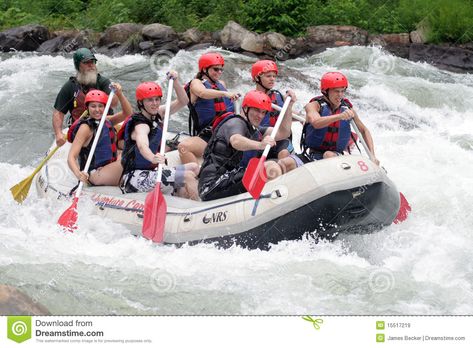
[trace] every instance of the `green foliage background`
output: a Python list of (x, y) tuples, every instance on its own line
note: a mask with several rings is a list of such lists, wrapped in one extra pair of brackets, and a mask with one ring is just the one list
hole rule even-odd
[(47, 26), (51, 29), (86, 28), (102, 31), (109, 26), (117, 23), (130, 22), (147, 24), (157, 22), (169, 25), (179, 32), (194, 27), (207, 31), (221, 30), (228, 20), (234, 20), (249, 29), (258, 32), (275, 31), (290, 36), (302, 36), (308, 26), (325, 24), (354, 25), (375, 33), (391, 33), (408, 32), (414, 30), (419, 26), (426, 28), (429, 42), (449, 42), (464, 43), (473, 41), (473, 0), (288, 0), (58, 0), (3, 0), (0, 4), (0, 30), (31, 23), (39, 23)]

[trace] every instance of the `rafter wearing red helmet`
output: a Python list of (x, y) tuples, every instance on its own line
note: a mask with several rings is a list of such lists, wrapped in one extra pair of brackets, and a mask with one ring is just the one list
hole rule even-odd
[(192, 136), (179, 144), (179, 152), (182, 163), (194, 162), (203, 155), (204, 150), (211, 135), (214, 122), (219, 119), (234, 112), (234, 106), (233, 102), (238, 98), (238, 94), (227, 91), (225, 84), (221, 79), (225, 63), (223, 56), (219, 53), (213, 52), (203, 54), (198, 61), (199, 72), (194, 79), (186, 85), (186, 91), (190, 100), (189, 106), (189, 132)]
[[(246, 191), (242, 183), (242, 179), (248, 163), (251, 158), (260, 156), (267, 144), (274, 146), (277, 140), (288, 137), (291, 127), (291, 117), (285, 117), (277, 133), (275, 141), (270, 136), (273, 127), (261, 127), (260, 123), (271, 108), (271, 100), (264, 92), (255, 90), (247, 93), (242, 101), (242, 115), (232, 115), (222, 120), (214, 130), (204, 154), (204, 159), (199, 176), (199, 194), (202, 200), (206, 201), (235, 195)], [(265, 165), (270, 180), (280, 176), (282, 171), (277, 162), (267, 161)]]
[[(339, 72), (328, 72), (322, 76), (320, 84), (322, 95), (312, 98), (305, 108), (307, 114), (306, 123), (303, 129), (301, 141), (301, 145), (303, 152), (299, 157), (301, 161), (298, 165), (312, 161), (328, 158), (341, 155), (350, 151), (349, 146), (351, 135), (350, 121), (353, 119), (370, 150), (374, 154), (374, 149), (373, 140), (370, 132), (353, 108), (352, 104), (345, 96), (345, 92), (348, 87), (348, 81), (345, 75)], [(378, 160), (374, 158), (374, 163), (379, 164)]]
[(113, 85), (121, 105), (122, 111), (114, 115), (108, 116), (106, 120), (98, 141), (88, 173), (82, 171), (89, 156), (91, 146), (106, 104), (109, 96), (104, 92), (100, 90), (91, 90), (85, 95), (84, 102), (87, 109), (83, 114), (69, 129), (67, 139), (72, 145), (68, 155), (68, 164), (70, 169), (79, 180), (94, 185), (117, 185), (121, 175), (122, 169), (118, 156), (116, 145), (116, 132), (114, 126), (123, 121), (124, 119), (132, 114), (132, 107), (123, 93), (120, 84), (114, 83)]
[[(163, 92), (160, 86), (154, 82), (142, 82), (136, 89), (136, 99), (139, 112), (135, 113), (125, 124), (123, 133), (124, 145), (122, 158), (123, 174), (120, 185), (123, 191), (128, 193), (137, 192), (148, 192), (154, 189), (156, 183), (158, 163), (165, 164), (166, 158), (159, 153), (162, 135), (162, 115), (164, 115), (166, 105), (161, 104)], [(193, 199), (197, 199), (197, 185), (198, 163), (189, 163), (185, 165), (173, 167), (164, 166), (162, 176), (161, 187), (164, 194), (170, 194)], [(174, 90), (178, 98), (170, 103), (170, 115), (176, 112), (189, 103), (185, 90), (178, 80), (178, 75), (176, 71), (168, 72), (168, 78), (174, 78)]]
[[(268, 60), (260, 60), (252, 65), (251, 72), (252, 79), (256, 84), (256, 89), (265, 93), (270, 97), (272, 103), (281, 107), (284, 103), (285, 98), (281, 92), (274, 88), (279, 73), (277, 65), (274, 61)], [(271, 149), (268, 155), (268, 159), (276, 159), (281, 160), (290, 156), (295, 152), (290, 137), (287, 139), (283, 139), (277, 142), (276, 146)], [(272, 108), (266, 115), (261, 124), (263, 126), (274, 126), (279, 116), (279, 111)], [(294, 101), (296, 97), (294, 91), (290, 90), (286, 92), (289, 93)], [(287, 112), (292, 115), (292, 103)]]

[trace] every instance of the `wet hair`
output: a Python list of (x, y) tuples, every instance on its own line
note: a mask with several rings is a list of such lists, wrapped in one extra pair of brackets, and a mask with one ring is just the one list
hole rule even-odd
[(200, 71), (196, 74), (195, 79), (204, 80), (204, 77), (205, 75), (203, 71)]

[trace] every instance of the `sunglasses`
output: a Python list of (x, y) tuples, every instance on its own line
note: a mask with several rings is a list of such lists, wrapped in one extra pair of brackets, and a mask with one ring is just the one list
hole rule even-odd
[(223, 72), (224, 70), (224, 68), (223, 68), (214, 67), (210, 68), (217, 72)]
[(89, 60), (85, 60), (81, 61), (81, 63), (86, 64), (96, 64), (96, 60), (95, 59), (91, 59)]

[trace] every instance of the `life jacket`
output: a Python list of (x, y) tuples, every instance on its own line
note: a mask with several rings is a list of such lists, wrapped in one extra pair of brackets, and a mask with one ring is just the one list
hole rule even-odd
[[(342, 154), (349, 144), (351, 134), (350, 121), (346, 120), (338, 120), (321, 129), (315, 129), (311, 124), (307, 123), (304, 125), (301, 138), (301, 144), (304, 153), (308, 150), (323, 151), (335, 151)], [(352, 105), (348, 99), (343, 99), (340, 106), (337, 110), (332, 111), (329, 105), (323, 96), (319, 96), (310, 100), (310, 102), (317, 102), (320, 106), (320, 110), (319, 112), (322, 117), (338, 114), (344, 111), (345, 107), (351, 109)]]
[(162, 124), (157, 121), (152, 121), (140, 113), (136, 113), (131, 116), (131, 118), (126, 124), (124, 138), (125, 142), (122, 154), (122, 165), (124, 169), (124, 175), (136, 169), (147, 170), (151, 170), (157, 167), (157, 165), (145, 159), (141, 154), (136, 144), (136, 141), (131, 138), (131, 135), (136, 125), (143, 123), (147, 124), (150, 129), (148, 136), (150, 150), (156, 154), (160, 150), (160, 146), (162, 135)]
[(233, 115), (234, 115), (234, 112), (227, 112), (215, 118), (212, 124), (212, 128), (211, 126), (212, 132), (216, 129), (216, 128), (224, 119)]
[[(257, 158), (261, 157), (263, 151), (259, 150), (248, 150), (243, 152), (243, 154), (242, 158), (240, 162), (240, 166), (245, 168), (249, 165), (248, 164), (251, 159), (256, 157)], [(256, 141), (260, 141), (263, 139), (263, 135), (259, 129), (255, 129), (252, 134), (251, 139)]]
[[(189, 110), (189, 134), (194, 136), (200, 133), (203, 129), (212, 125), (216, 118), (227, 112), (234, 112), (234, 105), (230, 98), (226, 97), (222, 97), (213, 99), (206, 99), (198, 98), (194, 105), (191, 101), (190, 85), (192, 81), (188, 82), (184, 88), (188, 96), (189, 100), (188, 106)], [(203, 84), (207, 89), (211, 89), (223, 91), (228, 91), (220, 82), (214, 83), (204, 80)]]
[[(274, 127), (279, 116), (280, 112), (274, 109), (270, 110), (272, 111), (267, 112), (261, 123), (261, 126), (269, 126)], [(271, 99), (272, 104), (275, 104), (281, 107), (284, 105), (284, 100), (282, 95), (279, 91), (275, 90), (270, 90), (268, 94), (268, 95)]]
[(120, 128), (117, 133), (117, 142), (123, 140), (124, 140), (125, 135), (125, 131), (126, 125), (131, 118), (133, 116), (128, 116), (123, 122), (120, 127)]
[[(237, 118), (243, 120), (248, 128), (249, 133), (252, 134), (254, 130), (253, 126), (245, 119), (239, 115), (234, 114), (223, 119), (215, 128), (213, 134), (208, 143), (203, 156), (204, 159), (201, 168), (201, 173), (205, 167), (207, 176), (217, 176), (221, 175), (227, 171), (230, 171), (239, 167), (243, 158), (243, 152), (235, 149), (230, 146), (219, 132), (220, 128), (227, 122), (232, 119)], [(210, 171), (208, 166), (214, 166)]]
[[(90, 89), (98, 89), (98, 86), (92, 87), (88, 87), (84, 89), (82, 85), (78, 82), (76, 77), (72, 76), (70, 79), (74, 85), (74, 91), (73, 98), (74, 96), (73, 105), (73, 109), (70, 111), (72, 119), (72, 123), (79, 119), (87, 109), (85, 102), (85, 97), (87, 93)], [(112, 108), (110, 108), (108, 113), (109, 115), (113, 114)], [(97, 82), (99, 78), (99, 75), (97, 75)]]
[(74, 86), (74, 93), (73, 108), (71, 111), (70, 110), (73, 121), (75, 121), (80, 118), (82, 114), (86, 111), (85, 98), (87, 91), (85, 93), (82, 88), (82, 87), (75, 77), (70, 77), (70, 80), (73, 82)]
[[(115, 129), (110, 121), (106, 119), (96, 147), (89, 170), (89, 172), (93, 170), (104, 166), (117, 160), (116, 133)], [(95, 137), (100, 121), (89, 117), (78, 119), (71, 127), (68, 133), (68, 141), (72, 143), (79, 129), (82, 124), (87, 124), (93, 132), (93, 137), (87, 146), (81, 148), (79, 155), (79, 165), (81, 172), (84, 168), (92, 146), (93, 140)]]

